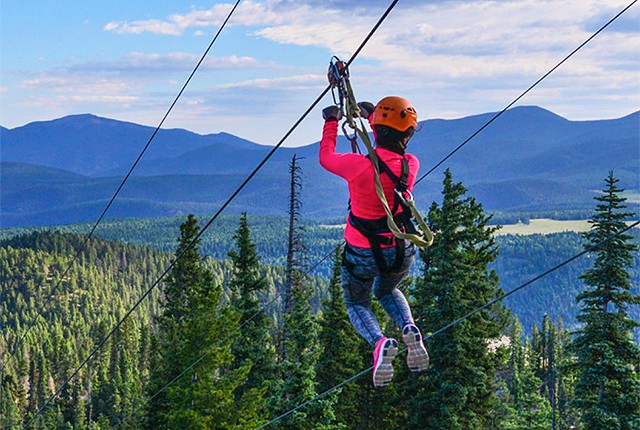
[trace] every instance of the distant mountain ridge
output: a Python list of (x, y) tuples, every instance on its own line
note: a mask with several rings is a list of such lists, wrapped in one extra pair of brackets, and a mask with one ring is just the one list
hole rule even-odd
[[(613, 170), (624, 188), (639, 194), (640, 111), (618, 119), (590, 121), (571, 121), (539, 107), (525, 106), (507, 111), (416, 187), (414, 194), (422, 209), (439, 198), (443, 168), (451, 168), (455, 180), (463, 182), (474, 196), (489, 210), (561, 210), (593, 207), (592, 198), (609, 170)], [(2, 205), (0, 221), (1, 227), (53, 224), (95, 220), (151, 136), (154, 128), (85, 114), (32, 123), (13, 129), (2, 128), (0, 145)], [(161, 129), (126, 185), (108, 217), (172, 216), (186, 212), (211, 212), (217, 210), (272, 148), (254, 143), (226, 133), (202, 135), (179, 129)], [(341, 179), (324, 171), (317, 162), (318, 143), (296, 148), (280, 148), (232, 203), (228, 210), (265, 214), (285, 213), (288, 188), (288, 164), (294, 154), (301, 158), (303, 173), (303, 211), (306, 216), (322, 217), (343, 215), (347, 201), (346, 187)], [(420, 158), (422, 175), (493, 117), (494, 112), (452, 120), (423, 120), (408, 149)], [(337, 150), (348, 151), (345, 139), (340, 137)], [(318, 120), (318, 137), (322, 131)]]

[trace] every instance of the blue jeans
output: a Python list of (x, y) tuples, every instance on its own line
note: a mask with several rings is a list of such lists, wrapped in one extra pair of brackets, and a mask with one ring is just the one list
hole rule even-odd
[[(342, 284), (346, 308), (350, 321), (359, 333), (374, 347), (379, 339), (384, 337), (377, 319), (370, 307), (371, 299), (371, 291), (388, 315), (402, 328), (407, 324), (414, 322), (407, 300), (397, 286), (408, 273), (416, 255), (417, 247), (412, 243), (406, 240), (405, 258), (398, 272), (380, 273), (373, 256), (371, 249), (354, 247), (346, 243), (341, 272)], [(389, 267), (393, 264), (396, 253), (396, 247), (382, 249), (383, 255)], [(347, 270), (346, 264), (353, 269)]]

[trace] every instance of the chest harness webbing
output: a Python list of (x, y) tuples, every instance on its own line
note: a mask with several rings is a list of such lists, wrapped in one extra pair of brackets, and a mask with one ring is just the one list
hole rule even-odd
[[(392, 233), (388, 225), (386, 215), (377, 219), (372, 220), (356, 217), (351, 210), (349, 216), (349, 223), (368, 239), (377, 266), (381, 272), (398, 272), (403, 264), (405, 253), (405, 240), (388, 235)], [(379, 157), (377, 160), (380, 172), (388, 175), (394, 184), (395, 197), (391, 211), (394, 215), (393, 220), (403, 233), (420, 234), (411, 220), (412, 215), (410, 210), (400, 197), (408, 191), (408, 179), (409, 169), (407, 160), (402, 157), (402, 170), (399, 178)], [(388, 265), (381, 250), (383, 245), (395, 245), (396, 254), (392, 265)]]
[[(337, 90), (340, 108), (345, 112), (346, 120), (343, 126), (343, 131), (352, 144), (353, 152), (360, 152), (356, 142), (356, 135), (360, 136), (366, 147), (374, 169), (374, 178), (376, 193), (386, 213), (386, 217), (375, 220), (365, 220), (370, 225), (358, 229), (359, 219), (350, 213), (350, 217), (353, 226), (371, 241), (370, 237), (374, 237), (373, 241), (379, 241), (376, 251), (371, 243), (372, 252), (381, 271), (387, 266), (382, 255), (379, 245), (392, 238), (381, 236), (375, 231), (381, 231), (376, 224), (386, 225), (387, 232), (392, 232), (396, 242), (396, 259), (390, 270), (397, 266), (404, 258), (404, 239), (409, 240), (419, 247), (423, 248), (431, 245), (434, 239), (433, 234), (415, 206), (412, 195), (407, 189), (405, 177), (403, 188), (401, 181), (404, 172), (406, 159), (403, 164), (403, 172), (399, 179), (377, 156), (365, 128), (351, 85), (349, 78), (348, 64), (341, 61), (334, 56), (329, 67), (328, 77), (332, 90), (334, 101), (338, 104), (334, 90)], [(379, 176), (381, 171), (390, 176), (396, 185), (395, 190), (393, 210), (389, 207)], [(344, 128), (347, 123), (354, 131), (354, 135), (350, 137)], [(411, 220), (412, 216), (419, 225), (419, 229), (414, 226)], [(402, 211), (396, 215), (397, 206), (402, 205)], [(355, 120), (356, 116), (360, 122), (359, 127)], [(397, 259), (400, 252), (403, 254), (401, 259)], [(378, 259), (385, 263), (382, 268)], [(376, 252), (381, 256), (376, 258)], [(408, 176), (408, 165), (406, 171)], [(402, 251), (397, 247), (401, 246)]]

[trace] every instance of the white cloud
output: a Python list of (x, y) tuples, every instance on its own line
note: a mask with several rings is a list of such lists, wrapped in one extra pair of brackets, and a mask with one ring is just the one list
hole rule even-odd
[(302, 89), (317, 89), (327, 85), (327, 80), (326, 75), (306, 74), (307, 75), (288, 76), (269, 79), (267, 78), (248, 80), (221, 85), (217, 88), (225, 89), (236, 88), (255, 88), (270, 89), (272, 88), (290, 91), (296, 91)]
[[(571, 0), (565, 2), (532, 0), (500, 1), (476, 0), (478, 1), (410, 2), (398, 4), (361, 53), (359, 58), (381, 62), (381, 74), (387, 67), (395, 72), (420, 70), (427, 75), (458, 79), (469, 77), (501, 77), (517, 74), (541, 74), (588, 37), (596, 24), (601, 25), (627, 3), (621, 1)], [(367, 8), (341, 5), (337, 2), (299, 1), (248, 1), (241, 3), (229, 24), (256, 27), (253, 35), (281, 44), (324, 48), (342, 57), (349, 57), (377, 20), (384, 7), (382, 3), (368, 4)], [(135, 21), (131, 23), (109, 23), (104, 29), (134, 33), (146, 31), (165, 34), (182, 34), (186, 29), (220, 25), (232, 4), (218, 4), (207, 10), (193, 10), (185, 14), (175, 14), (164, 20)], [(637, 33), (607, 34), (612, 41), (602, 53), (611, 58), (623, 56), (637, 58), (637, 47), (640, 40)]]
[[(229, 14), (233, 5), (232, 3), (215, 4), (210, 10), (193, 10), (185, 14), (173, 14), (164, 20), (155, 19), (126, 22), (109, 22), (102, 28), (107, 31), (113, 31), (123, 34), (139, 34), (145, 32), (167, 35), (182, 35), (188, 28), (217, 27), (221, 25)], [(240, 25), (250, 26), (280, 23), (285, 22), (285, 17), (274, 7), (278, 2), (270, 2), (264, 3), (252, 1), (245, 1), (239, 6), (229, 22), (229, 25)], [(303, 5), (302, 8), (309, 12), (309, 7)]]
[[(615, 6), (611, 1), (604, 7), (601, 2), (578, 0), (563, 2), (525, 0), (519, 1), (484, 1), (414, 4), (404, 8), (400, 3), (361, 53), (359, 58), (379, 61), (381, 73), (390, 67), (394, 72), (420, 70), (427, 75), (435, 74), (456, 79), (471, 76), (498, 77), (515, 73), (540, 74), (585, 40), (592, 33), (585, 28), (595, 15), (602, 17), (605, 8), (610, 14)], [(276, 43), (306, 46), (320, 46), (349, 56), (373, 24), (372, 16), (362, 15), (348, 16), (341, 19), (328, 19), (334, 11), (326, 10), (314, 11), (313, 15), (296, 14), (295, 9), (286, 25), (272, 25), (255, 33)], [(621, 54), (637, 60), (637, 47), (640, 40), (637, 34), (609, 33), (608, 56), (620, 58)], [(615, 2), (622, 8), (625, 2)], [(603, 17), (600, 25), (607, 21)]]
[[(200, 59), (201, 55), (179, 52), (163, 54), (139, 52), (132, 52), (117, 60), (100, 62), (91, 62), (73, 66), (71, 70), (99, 72), (140, 72), (170, 73), (178, 71), (184, 73), (193, 69)], [(231, 55), (222, 57), (207, 56), (200, 66), (200, 70), (232, 70), (271, 68), (275, 65), (259, 62), (254, 57)]]
[(58, 72), (59, 76), (40, 76), (24, 80), (19, 85), (20, 87), (36, 91), (49, 91), (61, 93), (80, 94), (109, 94), (130, 92), (133, 88), (131, 83), (118, 79), (95, 78), (91, 79), (84, 77), (80, 79), (77, 75), (68, 74), (64, 72)]
[[(387, 94), (410, 96), (423, 120), (430, 116), (451, 118), (501, 109), (623, 8), (629, 0), (474, 0), (466, 1), (404, 0), (398, 4), (359, 55), (351, 70), (356, 96), (373, 101)], [(177, 126), (207, 131), (209, 117), (225, 122), (216, 125), (222, 131), (267, 136), (274, 122), (286, 126), (284, 118), (295, 119), (326, 86), (326, 63), (332, 53), (348, 60), (388, 5), (386, 1), (349, 2), (329, 0), (243, 0), (228, 24), (237, 28), (221, 36), (222, 51), (214, 50), (204, 62), (198, 75), (172, 115)], [(32, 91), (15, 99), (69, 104), (68, 109), (87, 106), (86, 110), (118, 117), (117, 100), (128, 107), (121, 112), (131, 120), (160, 116), (200, 57), (201, 41), (221, 25), (233, 5), (230, 0), (207, 9), (199, 9), (143, 20), (114, 21), (102, 26), (106, 32), (136, 35), (146, 33), (146, 37), (134, 38), (137, 52), (123, 54), (106, 46), (103, 51), (119, 58), (97, 57), (36, 75), (20, 72), (11, 78), (19, 84), (8, 86), (11, 91), (18, 87)], [(639, 6), (626, 13), (619, 23), (609, 27), (521, 101), (549, 108), (572, 119), (598, 118), (602, 114), (637, 110), (640, 33), (638, 29)], [(170, 50), (178, 43), (185, 52), (167, 52), (148, 43), (164, 43), (169, 39), (152, 35), (189, 35), (166, 46)], [(198, 42), (194, 53), (186, 52), (191, 41)], [(315, 136), (315, 122), (310, 120), (311, 135)]]

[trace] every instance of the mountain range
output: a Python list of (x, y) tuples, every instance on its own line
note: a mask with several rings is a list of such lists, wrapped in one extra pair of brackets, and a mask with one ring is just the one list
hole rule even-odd
[[(620, 180), (620, 186), (636, 197), (640, 192), (640, 111), (618, 119), (587, 121), (571, 121), (539, 107), (525, 106), (508, 110), (419, 183), (413, 194), (422, 210), (439, 198), (443, 170), (450, 167), (455, 181), (462, 181), (472, 195), (490, 211), (558, 211), (593, 208), (593, 199), (610, 169)], [(69, 116), (51, 121), (35, 122), (14, 129), (0, 128), (1, 192), (0, 223), (1, 227), (48, 225), (96, 221), (155, 130), (151, 127), (84, 114)], [(107, 214), (108, 218), (153, 217), (216, 212), (272, 149), (226, 133), (203, 135), (180, 129), (162, 129), (156, 135)], [(289, 163), (294, 155), (299, 156), (303, 175), (303, 215), (316, 218), (343, 216), (348, 200), (346, 187), (342, 180), (324, 171), (317, 161), (318, 142), (297, 148), (279, 148), (226, 209), (231, 212), (247, 211), (256, 214), (286, 214), (289, 185)], [(408, 149), (421, 159), (421, 176), (489, 121), (496, 114), (487, 113), (453, 120), (434, 119), (422, 122)], [(349, 151), (347, 139), (340, 137), (337, 150)]]

